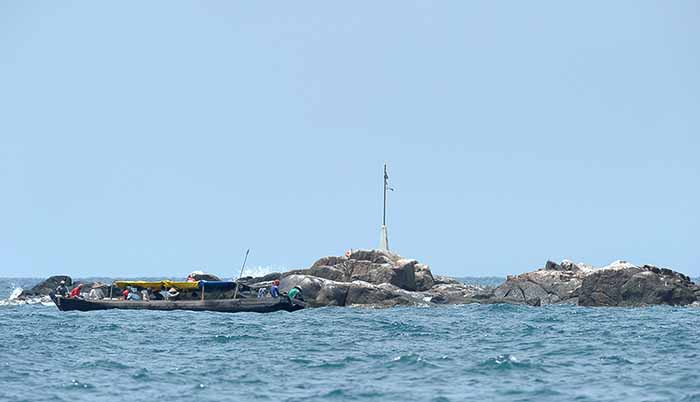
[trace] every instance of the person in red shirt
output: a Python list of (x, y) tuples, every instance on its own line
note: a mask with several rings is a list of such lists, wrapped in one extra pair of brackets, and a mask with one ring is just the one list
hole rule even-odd
[(80, 298), (80, 292), (84, 285), (82, 284), (80, 284), (70, 291), (69, 298)]

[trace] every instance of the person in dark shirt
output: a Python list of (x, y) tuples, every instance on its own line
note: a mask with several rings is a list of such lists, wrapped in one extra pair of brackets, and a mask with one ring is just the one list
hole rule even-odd
[[(164, 300), (164, 297), (161, 293), (161, 291), (153, 291), (151, 294), (151, 300), (157, 301), (160, 300)], [(161, 290), (164, 290), (164, 288), (161, 288)]]
[(68, 294), (69, 293), (65, 283), (66, 282), (62, 280), (59, 284), (55, 291), (55, 294), (64, 297), (66, 297)]

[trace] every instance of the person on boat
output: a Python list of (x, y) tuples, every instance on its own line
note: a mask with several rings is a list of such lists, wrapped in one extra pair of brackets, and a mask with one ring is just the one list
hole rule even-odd
[(141, 295), (141, 299), (145, 301), (149, 301), (150, 299), (150, 289), (143, 289), (140, 291)]
[(123, 290), (122, 293), (123, 300), (127, 300), (127, 298), (130, 292), (128, 288), (127, 288)]
[(66, 286), (66, 284), (64, 280), (62, 280), (59, 282), (59, 286), (56, 288), (55, 293), (55, 294), (60, 296), (65, 297), (67, 296), (69, 292)]
[(150, 299), (155, 301), (164, 300), (165, 298), (162, 293), (162, 292), (164, 289), (165, 288), (161, 286), (161, 289), (158, 291), (152, 291)]
[(291, 300), (298, 299), (304, 301), (303, 296), (302, 289), (298, 286), (294, 286), (287, 294), (288, 298)]
[(267, 289), (263, 287), (258, 290), (257, 298), (260, 299), (264, 298), (265, 297), (267, 293)]
[(101, 300), (105, 298), (104, 293), (102, 289), (102, 286), (98, 283), (94, 283), (96, 284), (93, 284), (91, 289), (88, 295), (88, 299), (95, 300)]
[(270, 289), (270, 293), (271, 297), (276, 298), (280, 297), (279, 296), (279, 287), (280, 281), (277, 279), (275, 279)]
[(82, 284), (78, 284), (77, 286), (70, 291), (69, 298), (82, 298), (81, 295), (81, 291), (84, 285)]
[(131, 289), (129, 289), (129, 292), (126, 298), (126, 300), (136, 301), (140, 301), (141, 299), (141, 298), (138, 293), (134, 291)]
[(177, 299), (180, 294), (174, 287), (166, 291), (164, 287), (161, 287), (161, 294), (164, 298), (166, 300)]

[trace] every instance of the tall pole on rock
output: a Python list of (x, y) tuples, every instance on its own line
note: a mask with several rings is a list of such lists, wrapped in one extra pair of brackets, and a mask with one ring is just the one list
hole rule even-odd
[(392, 190), (388, 183), (388, 176), (387, 165), (385, 162), (384, 166), (383, 189), (383, 216), (380, 237), (380, 243), (379, 248), (380, 250), (389, 251), (388, 232), (386, 222), (387, 196), (387, 191)]
[(382, 225), (386, 227), (386, 214), (387, 198), (388, 178), (387, 165), (385, 162), (384, 167), (384, 177), (383, 198), (383, 218)]

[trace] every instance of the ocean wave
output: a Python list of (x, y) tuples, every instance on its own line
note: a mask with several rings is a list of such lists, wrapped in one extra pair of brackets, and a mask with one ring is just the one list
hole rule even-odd
[(238, 335), (216, 335), (206, 341), (216, 343), (225, 343), (243, 341), (249, 341), (257, 339), (258, 337), (253, 335), (245, 334)]
[(328, 392), (321, 396), (324, 398), (337, 399), (345, 399), (349, 397), (350, 396), (348, 392), (347, 393), (344, 389), (338, 388)]
[(412, 366), (426, 368), (435, 368), (440, 367), (435, 364), (428, 361), (422, 356), (418, 354), (412, 353), (401, 355), (395, 357), (389, 362), (385, 365), (388, 367), (395, 367)]
[(600, 361), (605, 365), (628, 365), (635, 364), (635, 363), (621, 356), (617, 355), (612, 355), (608, 356), (604, 356), (600, 358)]
[(341, 369), (346, 367), (347, 365), (345, 362), (341, 361), (323, 361), (316, 364), (313, 364), (306, 366), (313, 369), (327, 370), (332, 369)]
[(20, 298), (23, 292), (23, 288), (19, 287), (14, 287), (11, 293), (7, 299), (0, 300), (0, 306), (10, 306), (33, 305), (39, 305), (50, 306), (54, 305), (49, 296), (38, 296), (24, 297)]
[(112, 369), (121, 370), (129, 368), (129, 366), (117, 361), (109, 359), (96, 359), (98, 360), (86, 361), (80, 364), (81, 368), (90, 369), (101, 369), (110, 370)]
[(378, 400), (384, 397), (385, 394), (376, 390), (359, 390), (356, 388), (352, 388), (338, 387), (318, 396), (325, 401), (326, 399), (333, 400)]
[(284, 272), (289, 270), (289, 268), (280, 266), (254, 266), (252, 267), (246, 267), (243, 271), (243, 277), (249, 276), (254, 277), (261, 277), (271, 273), (278, 272)]
[(72, 379), (70, 383), (66, 384), (65, 388), (74, 389), (91, 389), (95, 388), (94, 385), (88, 383), (82, 382), (76, 379)]
[(148, 370), (144, 368), (141, 368), (135, 373), (131, 375), (131, 378), (136, 379), (134, 380), (142, 381), (146, 382), (151, 380), (151, 378), (150, 374)]
[(481, 368), (499, 370), (526, 369), (532, 367), (530, 363), (521, 361), (513, 355), (507, 354), (503, 354), (495, 357), (484, 360), (479, 365)]
[(18, 297), (22, 294), (23, 290), (23, 289), (19, 287), (15, 287), (17, 288), (14, 288), (9, 297), (8, 300), (13, 300), (18, 299)]

